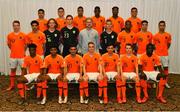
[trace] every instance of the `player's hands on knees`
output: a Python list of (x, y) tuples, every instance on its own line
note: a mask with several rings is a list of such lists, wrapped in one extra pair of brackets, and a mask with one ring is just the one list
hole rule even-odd
[(116, 80), (121, 80), (121, 76), (122, 75), (118, 74), (113, 78)]
[(66, 76), (65, 76), (62, 78), (64, 82), (68, 82), (68, 80)]
[(108, 77), (106, 73), (104, 75), (104, 79), (108, 80)]
[(78, 81), (81, 82), (83, 81), (83, 77), (81, 76), (80, 76)]

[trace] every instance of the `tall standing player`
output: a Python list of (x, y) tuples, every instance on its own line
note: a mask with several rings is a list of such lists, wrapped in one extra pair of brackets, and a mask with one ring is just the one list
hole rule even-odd
[(81, 6), (80, 5), (77, 9), (77, 11), (78, 15), (74, 17), (74, 21), (73, 22), (75, 27), (79, 29), (79, 31), (83, 30), (86, 26), (85, 23), (86, 17), (83, 15), (84, 11), (83, 7)]
[(98, 31), (99, 36), (104, 30), (105, 20), (105, 18), (104, 17), (100, 15), (101, 11), (99, 6), (97, 6), (94, 8), (94, 12), (95, 16), (92, 17), (93, 23), (93, 28)]
[[(153, 38), (153, 42), (156, 48), (155, 52), (159, 57), (160, 55), (160, 58), (162, 65), (164, 69), (165, 74), (168, 75), (169, 73), (168, 67), (169, 63), (168, 54), (169, 56), (168, 51), (169, 50), (171, 43), (171, 34), (170, 34), (167, 32), (165, 32), (166, 25), (165, 21), (160, 21), (158, 25), (159, 29), (159, 32), (155, 34)], [(169, 88), (171, 87), (167, 84), (169, 83), (166, 83), (166, 87)]]
[(74, 27), (73, 24), (73, 16), (71, 15), (67, 15), (66, 18), (66, 26), (62, 28), (61, 33), (61, 39), (63, 46), (63, 54), (62, 52), (63, 57), (67, 56), (69, 53), (69, 48), (71, 44), (75, 44), (76, 45), (78, 44), (78, 40), (79, 32), (78, 28)]
[(118, 35), (124, 27), (124, 21), (122, 17), (118, 16), (119, 10), (119, 8), (115, 6), (112, 8), (112, 15), (113, 13), (112, 17), (108, 18), (112, 21), (113, 27), (113, 31), (117, 33)]
[(36, 53), (42, 57), (44, 57), (44, 46), (46, 42), (46, 38), (44, 33), (43, 33), (38, 29), (39, 25), (38, 21), (34, 20), (31, 22), (32, 32), (28, 33), (27, 38), (27, 43), (30, 44), (32, 43), (36, 45), (37, 47)]
[(15, 83), (16, 69), (18, 65), (21, 66), (22, 66), (24, 55), (25, 57), (26, 43), (26, 35), (22, 32), (20, 30), (20, 22), (18, 20), (14, 20), (12, 24), (13, 28), (13, 32), (9, 33), (7, 37), (7, 44), (10, 50), (11, 50), (10, 57), (10, 66), (11, 70), (10, 77), (10, 83), (9, 88), (6, 89), (9, 90), (10, 90), (14, 88), (15, 87)]
[(46, 37), (45, 50), (45, 54), (44, 55), (45, 57), (50, 54), (50, 47), (53, 45), (57, 47), (58, 48), (57, 51), (58, 49), (57, 53), (60, 54), (60, 52), (59, 47), (61, 43), (60, 40), (60, 31), (57, 30), (57, 27), (58, 25), (55, 19), (54, 18), (50, 18), (47, 23), (47, 25), (48, 29), (44, 31), (44, 33)]
[(41, 32), (45, 32), (43, 31), (47, 30), (47, 20), (45, 18), (45, 13), (44, 9), (39, 9), (38, 12), (38, 17), (37, 21), (39, 22), (39, 29)]
[(59, 7), (57, 13), (58, 11), (58, 16), (60, 17), (56, 18), (56, 20), (58, 24), (57, 30), (61, 31), (60, 30), (64, 27), (65, 27), (66, 23), (64, 15), (65, 15), (65, 12), (63, 7)]
[(139, 10), (135, 7), (134, 7), (132, 8), (131, 9), (131, 17), (128, 18), (129, 22), (130, 20), (132, 24), (132, 29), (131, 30), (135, 33), (139, 32), (141, 29), (141, 19), (137, 17), (138, 11)]

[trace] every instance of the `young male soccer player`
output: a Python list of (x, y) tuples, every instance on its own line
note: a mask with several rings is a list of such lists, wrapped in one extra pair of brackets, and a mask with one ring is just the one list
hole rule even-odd
[(70, 50), (70, 54), (66, 56), (64, 60), (65, 60), (64, 75), (63, 89), (64, 97), (64, 102), (62, 103), (67, 103), (68, 97), (68, 81), (70, 81), (75, 80), (76, 82), (79, 81), (80, 98), (80, 102), (83, 103), (83, 97), (84, 89), (84, 85), (82, 77), (83, 67), (83, 60), (81, 56), (77, 54), (76, 55), (77, 50), (76, 45), (74, 45), (72, 44), (69, 49)]
[(47, 23), (49, 21), (45, 19), (45, 13), (44, 9), (39, 9), (38, 12), (38, 19), (35, 19), (38, 21), (39, 25), (39, 27), (38, 27), (41, 32), (45, 32), (43, 31), (47, 30)]
[(77, 9), (77, 11), (78, 15), (74, 17), (74, 18), (73, 22), (75, 27), (79, 29), (79, 31), (83, 30), (86, 26), (85, 23), (86, 18), (87, 17), (83, 16), (84, 10), (82, 6), (79, 6)]
[[(158, 81), (158, 89), (157, 98), (160, 102), (165, 103), (166, 103), (166, 101), (163, 97), (164, 88), (166, 83), (166, 77), (164, 73), (163, 74), (163, 70), (161, 64), (160, 59), (154, 52), (153, 54), (154, 49), (154, 45), (150, 43), (150, 44), (147, 45), (146, 49), (146, 53), (141, 56), (139, 60), (139, 69), (141, 76), (140, 74), (141, 81), (141, 85), (143, 89), (144, 94), (144, 98), (142, 100), (143, 103), (147, 101), (149, 97), (148, 98), (147, 88), (147, 84), (146, 80), (152, 79), (150, 80)], [(154, 67), (155, 67), (156, 65), (159, 71), (155, 71)]]
[(46, 37), (45, 37), (44, 33), (43, 33), (39, 30), (38, 29), (39, 25), (38, 21), (34, 20), (31, 22), (32, 32), (28, 33), (27, 38), (27, 43), (30, 44), (32, 43), (36, 45), (37, 47), (36, 53), (42, 57), (43, 57), (44, 53), (44, 45), (46, 41)]
[(7, 44), (10, 50), (11, 50), (10, 57), (10, 66), (11, 70), (10, 77), (10, 84), (8, 88), (7, 89), (7, 90), (11, 90), (15, 87), (15, 83), (16, 69), (18, 65), (21, 66), (22, 66), (24, 55), (25, 57), (26, 43), (26, 35), (22, 32), (20, 30), (20, 22), (18, 20), (14, 20), (12, 24), (13, 28), (13, 32), (9, 33), (7, 37)]
[(99, 53), (95, 52), (95, 44), (93, 42), (89, 42), (88, 45), (88, 51), (85, 55), (84, 53), (83, 59), (84, 65), (84, 70), (83, 68), (84, 74), (83, 78), (84, 80), (84, 87), (85, 97), (86, 95), (84, 103), (88, 103), (88, 99), (89, 95), (88, 90), (88, 80), (91, 81), (93, 81), (98, 82), (99, 98), (100, 103), (103, 103), (101, 96), (102, 98), (103, 87), (102, 89), (103, 85), (103, 79), (102, 68), (102, 64), (101, 55)]
[(56, 18), (56, 20), (58, 24), (57, 30), (61, 31), (60, 30), (64, 27), (65, 27), (66, 23), (64, 15), (65, 15), (65, 12), (63, 7), (59, 7), (57, 13), (58, 11), (58, 18)]
[(118, 35), (124, 27), (124, 21), (122, 17), (118, 16), (119, 10), (119, 8), (115, 6), (112, 8), (112, 13), (113, 13), (112, 17), (108, 18), (112, 21), (113, 27), (113, 31), (117, 33)]
[(37, 99), (39, 99), (41, 95), (41, 91), (42, 91), (40, 78), (42, 74), (43, 60), (40, 56), (36, 54), (36, 47), (38, 47), (34, 44), (29, 44), (28, 46), (29, 50), (29, 54), (31, 55), (25, 57), (24, 60), (22, 67), (22, 74), (17, 81), (18, 82), (17, 86), (19, 90), (19, 94), (21, 98), (21, 102), (20, 100), (19, 104), (24, 104), (26, 103), (25, 96), (25, 92), (27, 89), (26, 85), (32, 82), (32, 81), (36, 81), (38, 82), (37, 85)]
[(133, 80), (135, 81), (136, 95), (136, 99), (138, 103), (141, 103), (140, 95), (141, 89), (140, 82), (138, 74), (138, 60), (136, 56), (134, 55), (133, 54), (132, 49), (132, 45), (130, 44), (126, 44), (125, 46), (126, 50), (126, 54), (121, 57), (120, 60), (120, 67), (122, 79), (122, 87), (121, 85), (122, 93), (122, 103), (126, 103), (126, 80)]
[[(154, 44), (156, 48), (155, 52), (159, 57), (160, 55), (160, 58), (162, 65), (164, 69), (165, 74), (167, 75), (169, 74), (168, 67), (169, 63), (168, 54), (169, 56), (168, 51), (169, 50), (171, 43), (171, 35), (167, 32), (165, 32), (166, 25), (165, 21), (160, 21), (158, 25), (159, 25), (159, 32), (154, 35), (153, 40), (153, 44)], [(166, 87), (169, 88), (171, 87), (169, 86), (167, 82)]]

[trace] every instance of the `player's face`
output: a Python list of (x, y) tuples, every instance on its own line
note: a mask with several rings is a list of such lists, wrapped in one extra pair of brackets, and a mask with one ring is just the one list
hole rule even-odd
[(119, 11), (118, 8), (114, 8), (112, 11), (113, 15), (118, 15)]
[(67, 17), (66, 19), (66, 23), (69, 25), (71, 25), (73, 21), (72, 17)]
[(33, 31), (37, 31), (39, 26), (35, 23), (33, 23), (32, 26), (31, 26)]
[(98, 15), (99, 16), (101, 11), (99, 10), (101, 9), (95, 9), (94, 11), (95, 15)]
[(132, 22), (126, 22), (125, 25), (126, 29), (129, 29), (130, 30), (132, 26), (131, 23)]
[(95, 51), (95, 47), (94, 44), (89, 44), (88, 47), (89, 52), (92, 53)]
[(153, 54), (153, 46), (147, 46), (146, 51), (147, 55), (150, 56)]
[(148, 23), (144, 23), (146, 22), (142, 23), (142, 30), (147, 30), (148, 26)]
[(71, 47), (70, 50), (69, 50), (71, 55), (75, 55), (77, 51), (76, 47)]
[(64, 10), (63, 9), (59, 9), (58, 12), (58, 16), (60, 17), (64, 17)]
[(159, 25), (159, 29), (160, 31), (164, 31), (166, 26), (165, 25), (164, 23), (160, 23)]
[(112, 22), (106, 22), (106, 29), (112, 29)]
[(38, 11), (38, 17), (40, 18), (44, 18), (45, 15), (43, 11)]
[(92, 28), (92, 24), (93, 24), (92, 20), (88, 19), (87, 21), (86, 19), (86, 27), (88, 28)]
[(48, 26), (49, 24), (49, 28), (55, 28), (55, 24), (56, 25), (54, 20), (50, 20)]
[(36, 48), (29, 48), (29, 52), (31, 56), (36, 54)]
[(77, 12), (79, 16), (83, 16), (83, 9), (81, 8), (80, 7), (77, 11)]
[(20, 31), (20, 24), (18, 23), (13, 23), (13, 30), (16, 31)]
[(131, 16), (133, 17), (137, 17), (137, 13), (138, 13), (136, 9), (133, 9), (131, 12)]
[(50, 51), (51, 55), (56, 55), (57, 53), (57, 48), (51, 48)]
[(127, 54), (131, 54), (132, 52), (132, 47), (127, 45), (126, 48), (126, 52)]
[(108, 46), (107, 48), (107, 52), (110, 54), (112, 54), (114, 50), (114, 47), (112, 46)]

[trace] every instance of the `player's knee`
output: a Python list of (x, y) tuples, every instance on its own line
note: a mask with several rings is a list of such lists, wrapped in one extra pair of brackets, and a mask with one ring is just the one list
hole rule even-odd
[(166, 75), (162, 73), (159, 73), (156, 78), (156, 80), (160, 80), (161, 78), (166, 79)]

